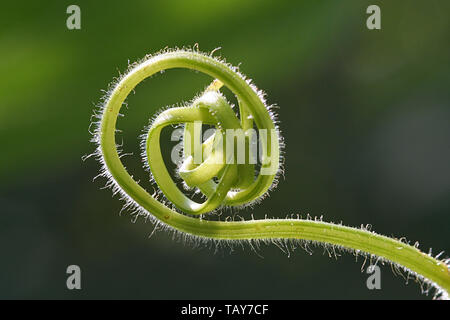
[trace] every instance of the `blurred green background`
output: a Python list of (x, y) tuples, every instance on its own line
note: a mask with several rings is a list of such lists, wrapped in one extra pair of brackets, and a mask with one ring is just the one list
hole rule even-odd
[[(148, 240), (153, 225), (140, 220), (133, 224), (128, 213), (119, 214), (122, 203), (107, 190), (100, 190), (105, 180), (91, 181), (100, 168), (95, 160), (80, 161), (82, 156), (94, 150), (88, 131), (92, 112), (111, 81), (127, 68), (127, 64), (166, 47), (199, 45), (200, 50), (209, 51), (221, 46), (217, 53), (236, 65), (268, 94), (268, 102), (277, 104), (281, 129), (286, 141), (286, 177), (262, 204), (239, 214), (247, 217), (284, 216), (293, 213), (306, 214), (349, 225), (371, 224), (377, 232), (396, 237), (406, 236), (413, 243), (419, 239), (422, 251), (432, 247), (434, 253), (449, 249), (450, 203), (450, 54), (449, 2), (445, 0), (415, 1), (195, 1), (153, 1), (109, 2), (103, 1), (3, 2), (0, 17), (0, 123), (1, 150), (0, 165), (0, 298), (21, 298), (280, 299), (365, 299), (426, 299), (418, 285), (395, 276), (388, 265), (382, 267), (382, 290), (369, 291), (366, 287), (367, 274), (360, 272), (363, 261), (345, 253), (335, 261), (317, 247), (312, 256), (299, 249), (289, 258), (274, 246), (263, 247), (259, 256), (249, 249), (217, 252), (206, 248), (194, 249), (172, 240), (170, 235), (159, 232)], [(173, 70), (146, 80), (129, 99), (125, 117), (119, 121), (126, 152), (134, 152), (135, 156), (126, 158), (127, 168), (145, 184), (148, 176), (142, 169), (137, 138), (150, 117), (161, 107), (190, 99), (210, 81), (206, 76), (186, 70)], [(82, 272), (82, 291), (66, 290), (66, 267), (71, 264), (80, 265)], [(366, 9), (371, 3), (381, 6), (382, 29), (371, 31), (366, 28)], [(81, 30), (68, 30), (66, 9), (72, 3), (81, 7)]]

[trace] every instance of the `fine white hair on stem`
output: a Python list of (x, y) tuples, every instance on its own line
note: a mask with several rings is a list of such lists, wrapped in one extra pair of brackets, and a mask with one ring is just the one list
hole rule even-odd
[[(155, 225), (149, 236), (158, 231), (171, 233), (173, 239), (194, 247), (208, 247), (217, 252), (223, 249), (235, 250), (236, 247), (248, 247), (259, 256), (261, 245), (274, 245), (288, 256), (299, 246), (312, 255), (312, 248), (320, 246), (331, 258), (338, 258), (340, 252), (350, 252), (357, 258), (361, 256), (372, 263), (379, 264), (389, 263), (395, 274), (405, 274), (406, 281), (413, 279), (418, 281), (424, 293), (428, 293), (431, 287), (435, 289), (435, 298), (448, 298), (447, 290), (413, 270), (395, 261), (389, 260), (372, 252), (378, 252), (375, 246), (366, 250), (355, 249), (359, 245), (349, 246), (344, 239), (330, 241), (318, 231), (315, 237), (305, 238), (300, 231), (294, 236), (284, 236), (283, 232), (290, 232), (294, 225), (312, 225), (323, 228), (324, 232), (332, 233), (338, 230), (356, 238), (362, 236), (381, 243), (388, 240), (403, 248), (417, 250), (412, 253), (419, 260), (425, 258), (417, 253), (418, 243), (411, 245), (402, 238), (398, 240), (381, 236), (372, 231), (370, 225), (363, 226), (359, 229), (346, 227), (341, 224), (324, 223), (322, 217), (314, 219), (308, 214), (305, 220), (297, 215), (284, 218), (266, 218), (262, 220), (254, 220), (253, 216), (246, 220), (235, 213), (222, 221), (218, 215), (218, 221), (213, 221), (222, 228), (216, 233), (186, 231), (169, 220), (171, 216), (182, 221), (188, 221), (204, 227), (203, 221), (211, 217), (203, 213), (196, 215), (185, 213), (169, 200), (156, 183), (153, 183), (154, 191), (145, 196), (149, 203), (158, 202), (163, 204), (169, 212), (167, 217), (147, 209), (126, 192), (114, 172), (107, 164), (105, 151), (102, 145), (102, 125), (112, 96), (129, 74), (134, 74), (141, 68), (161, 55), (184, 54), (200, 58), (235, 74), (240, 83), (246, 84), (246, 93), (250, 96), (256, 96), (255, 100), (249, 100), (261, 105), (264, 114), (274, 127), (277, 135), (279, 151), (277, 155), (279, 167), (265, 190), (246, 203), (236, 205), (235, 209), (253, 205), (261, 201), (268, 193), (276, 187), (280, 176), (284, 176), (284, 143), (277, 118), (273, 110), (276, 106), (269, 106), (266, 101), (265, 93), (260, 90), (235, 67), (227, 63), (223, 59), (199, 52), (198, 45), (193, 48), (173, 49), (165, 49), (155, 55), (146, 56), (143, 60), (130, 65), (127, 71), (114, 80), (103, 98), (102, 102), (94, 112), (89, 130), (93, 135), (92, 141), (97, 147), (92, 154), (83, 157), (83, 161), (92, 156), (98, 160), (101, 166), (100, 173), (95, 178), (102, 177), (107, 178), (105, 188), (111, 188), (113, 196), (117, 195), (124, 203), (122, 210), (129, 210), (135, 223), (140, 216)], [(276, 230), (268, 235), (256, 231), (250, 234), (242, 233), (241, 238), (227, 235), (228, 226), (245, 226), (263, 222)], [(426, 257), (441, 268), (443, 264), (448, 272), (449, 259), (439, 260), (441, 253), (435, 259), (430, 253)], [(123, 142), (115, 144), (118, 168), (121, 164), (120, 159), (129, 154), (123, 152)], [(119, 131), (113, 126), (109, 126), (115, 130), (109, 132), (109, 146), (113, 144), (111, 136)], [(149, 131), (154, 123), (165, 111), (163, 110), (150, 121)], [(132, 186), (140, 187), (139, 183), (128, 173)], [(147, 153), (143, 152), (144, 165), (149, 170)], [(440, 282), (448, 288), (448, 277)], [(154, 173), (148, 170), (154, 182)], [(211, 211), (220, 210), (223, 206), (219, 206)], [(116, 110), (120, 109), (121, 105), (116, 104)], [(225, 98), (218, 93), (219, 98)], [(117, 116), (122, 115), (118, 111)], [(126, 106), (126, 102), (121, 103)]]

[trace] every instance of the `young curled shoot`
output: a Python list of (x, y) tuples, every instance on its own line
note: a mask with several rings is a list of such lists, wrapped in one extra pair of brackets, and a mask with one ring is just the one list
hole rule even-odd
[[(247, 243), (253, 248), (261, 243), (272, 243), (287, 251), (298, 244), (306, 247), (308, 243), (323, 245), (327, 251), (342, 250), (392, 264), (395, 270), (402, 270), (425, 286), (435, 288), (435, 298), (448, 299), (450, 284), (449, 259), (442, 260), (420, 251), (417, 245), (412, 246), (404, 241), (380, 235), (364, 228), (355, 228), (324, 222), (320, 219), (278, 218), (256, 220), (252, 219), (237, 221), (230, 219), (225, 221), (208, 219), (209, 214), (223, 207), (241, 207), (251, 205), (261, 200), (276, 184), (281, 171), (283, 142), (273, 113), (267, 105), (263, 94), (236, 68), (213, 56), (191, 49), (165, 50), (153, 56), (148, 56), (138, 63), (131, 65), (128, 71), (111, 87), (98, 114), (93, 140), (97, 146), (95, 155), (103, 165), (101, 175), (108, 179), (107, 185), (125, 201), (125, 208), (129, 208), (152, 221), (157, 229), (172, 231), (174, 235), (201, 245), (210, 243), (216, 246)], [(175, 68), (182, 68), (195, 70), (210, 76), (214, 81), (188, 105), (166, 109), (155, 117), (149, 127), (142, 144), (145, 161), (154, 181), (165, 200), (160, 202), (156, 194), (149, 194), (127, 171), (122, 163), (115, 137), (117, 120), (121, 108), (130, 92), (143, 80), (159, 72)], [(183, 180), (186, 187), (201, 193), (206, 201), (201, 203), (191, 200), (177, 186), (164, 163), (160, 146), (160, 135), (163, 128), (172, 125), (184, 125), (183, 145), (183, 162), (177, 169), (176, 176)], [(204, 142), (197, 138), (198, 123), (215, 127), (215, 133)], [(256, 129), (259, 137), (262, 157), (260, 165), (256, 165), (251, 156)], [(220, 91), (224, 85), (235, 95), (238, 102), (238, 115)], [(239, 153), (238, 140), (245, 147), (244, 157)]]

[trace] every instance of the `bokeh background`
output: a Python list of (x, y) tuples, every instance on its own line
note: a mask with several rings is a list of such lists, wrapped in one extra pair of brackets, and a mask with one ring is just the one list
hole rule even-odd
[[(218, 299), (429, 299), (412, 280), (408, 285), (387, 266), (382, 267), (382, 290), (369, 291), (366, 287), (367, 274), (361, 272), (363, 261), (345, 253), (335, 261), (317, 247), (311, 256), (299, 248), (289, 257), (274, 246), (263, 247), (257, 256), (251, 249), (218, 252), (205, 248), (193, 249), (160, 232), (150, 237), (152, 225), (141, 220), (133, 224), (128, 213), (119, 214), (122, 203), (107, 190), (102, 190), (105, 180), (92, 180), (98, 173), (98, 163), (92, 159), (82, 162), (81, 157), (94, 151), (89, 130), (91, 115), (111, 81), (132, 62), (166, 47), (199, 45), (200, 50), (209, 51), (221, 46), (217, 53), (236, 65), (268, 94), (268, 102), (279, 105), (279, 120), (286, 142), (285, 178), (261, 205), (240, 214), (247, 217), (282, 216), (293, 213), (315, 216), (353, 226), (369, 224), (379, 233), (397, 237), (405, 236), (413, 243), (419, 239), (421, 250), (432, 248), (434, 253), (450, 249), (450, 97), (449, 2), (445, 0), (413, 1), (241, 1), (192, 1), (144, 1), (122, 2), (90, 1), (4, 2), (0, 14), (0, 212), (0, 298), (76, 299), (81, 298)], [(124, 158), (128, 168), (146, 184), (148, 175), (142, 170), (137, 138), (150, 117), (161, 107), (190, 99), (210, 81), (206, 76), (185, 70), (172, 70), (146, 80), (128, 100), (128, 108), (119, 123), (126, 152), (135, 152), (134, 156)], [(82, 291), (66, 290), (66, 266), (78, 264), (82, 271)], [(371, 3), (381, 6), (382, 29), (371, 31), (366, 28), (366, 9)], [(66, 9), (72, 3), (81, 7), (81, 30), (68, 30)], [(163, 139), (162, 144), (168, 148), (172, 142)]]

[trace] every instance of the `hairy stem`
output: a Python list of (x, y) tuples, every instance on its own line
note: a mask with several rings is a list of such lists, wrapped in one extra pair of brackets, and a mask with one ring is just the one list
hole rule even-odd
[[(201, 71), (216, 80), (206, 91), (216, 91), (223, 85), (227, 86), (237, 97), (240, 104), (243, 129), (253, 127), (252, 118), (258, 127), (271, 129), (275, 127), (263, 100), (254, 87), (250, 86), (242, 75), (228, 65), (212, 57), (196, 52), (180, 50), (161, 54), (150, 58), (135, 66), (118, 82), (110, 93), (105, 104), (97, 133), (97, 140), (106, 175), (111, 178), (114, 185), (129, 201), (147, 214), (151, 214), (158, 222), (166, 225), (179, 232), (210, 239), (231, 240), (295, 239), (316, 241), (374, 255), (404, 267), (435, 286), (445, 295), (450, 291), (450, 273), (446, 263), (422, 252), (415, 247), (401, 241), (359, 229), (318, 221), (295, 219), (272, 219), (241, 221), (237, 222), (211, 221), (179, 213), (160, 202), (139, 185), (128, 173), (122, 163), (116, 147), (115, 135), (117, 118), (122, 105), (129, 93), (144, 79), (162, 70), (173, 68), (185, 68)], [(201, 207), (183, 198), (182, 193), (170, 185), (172, 181), (161, 161), (159, 142), (159, 133), (163, 125), (186, 122), (191, 124), (198, 116), (209, 123), (215, 121), (205, 108), (213, 108), (214, 103), (209, 104), (201, 100), (196, 106), (172, 110), (155, 121), (154, 127), (150, 130), (147, 142), (147, 150), (150, 166), (157, 184), (170, 192), (166, 196), (184, 212), (192, 214), (204, 213), (218, 206), (221, 202), (238, 205), (255, 200), (263, 195), (272, 184), (276, 173), (260, 175), (254, 180), (243, 183), (242, 192), (224, 194), (236, 181), (237, 169), (247, 170), (246, 176), (250, 177), (248, 167), (228, 167), (221, 171), (223, 183), (212, 187), (205, 184), (198, 187), (211, 196), (211, 205)], [(272, 157), (272, 163), (278, 168), (279, 145), (268, 150)], [(190, 166), (186, 165), (185, 175), (193, 177)], [(216, 100), (218, 110), (227, 104)], [(212, 176), (223, 168), (215, 168), (213, 173), (211, 167), (209, 172)], [(229, 120), (230, 126), (239, 126), (235, 121)], [(187, 125), (187, 131), (192, 129)]]

